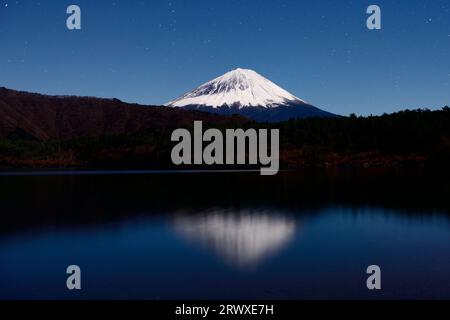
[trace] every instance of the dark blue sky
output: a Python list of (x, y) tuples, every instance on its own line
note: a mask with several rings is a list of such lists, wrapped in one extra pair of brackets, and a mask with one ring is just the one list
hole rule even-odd
[[(132, 1), (80, 0), (65, 1), (61, 0), (0, 0), (0, 85), (16, 89), (53, 94), (69, 94), (119, 98), (125, 101), (152, 104), (164, 103), (209, 80), (237, 67), (253, 69), (299, 97), (321, 108), (340, 114), (379, 114), (406, 108), (428, 107), (439, 108), (450, 103), (450, 0), (359, 0), (306, 0), (265, 1), (259, 0)], [(71, 4), (78, 4), (82, 11), (82, 31), (69, 31), (66, 27), (66, 7)], [(366, 27), (366, 8), (371, 4), (378, 4), (382, 10), (382, 31), (369, 31)]]

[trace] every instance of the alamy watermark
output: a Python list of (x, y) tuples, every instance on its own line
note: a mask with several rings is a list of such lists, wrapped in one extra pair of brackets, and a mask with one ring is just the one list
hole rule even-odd
[(66, 21), (66, 25), (69, 30), (80, 30), (81, 28), (81, 10), (79, 6), (77, 5), (71, 5), (67, 7), (66, 13), (70, 15), (71, 16), (68, 16)]
[(370, 5), (367, 9), (366, 13), (371, 15), (367, 18), (366, 25), (369, 30), (380, 30), (381, 28), (381, 8), (377, 5)]
[(367, 288), (370, 290), (381, 290), (381, 268), (377, 265), (372, 265), (367, 267), (366, 273), (370, 275), (367, 279), (366, 284)]
[[(243, 164), (255, 165), (259, 164), (262, 166), (260, 170), (261, 175), (274, 175), (278, 173), (279, 167), (279, 129), (248, 129), (244, 131), (243, 129), (225, 129), (225, 137), (221, 131), (213, 128), (203, 132), (203, 128), (202, 121), (194, 121), (193, 138), (189, 130), (181, 128), (174, 130), (171, 136), (171, 142), (178, 142), (173, 148), (171, 154), (171, 159), (174, 165), (245, 165)], [(208, 143), (204, 148), (204, 142)]]
[(81, 290), (81, 268), (77, 265), (71, 265), (67, 267), (66, 272), (69, 275), (66, 281), (66, 285), (67, 289), (72, 290)]

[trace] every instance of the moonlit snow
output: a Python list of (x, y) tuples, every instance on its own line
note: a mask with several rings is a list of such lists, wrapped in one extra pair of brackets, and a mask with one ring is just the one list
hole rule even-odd
[(240, 108), (249, 107), (259, 107), (272, 108), (288, 104), (302, 104), (306, 102), (288, 92), (252, 70), (238, 68), (202, 85), (196, 89), (166, 104), (168, 106), (174, 107), (197, 106), (206, 106), (216, 108), (225, 106), (232, 107), (236, 106)]

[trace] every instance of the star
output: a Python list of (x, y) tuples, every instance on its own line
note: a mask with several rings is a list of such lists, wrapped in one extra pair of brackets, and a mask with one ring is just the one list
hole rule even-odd
[(3, 6), (8, 7), (8, 3), (7, 3)]

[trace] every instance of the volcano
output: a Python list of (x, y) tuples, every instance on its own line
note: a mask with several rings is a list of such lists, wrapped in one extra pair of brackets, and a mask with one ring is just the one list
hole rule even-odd
[(238, 114), (259, 122), (277, 122), (292, 119), (319, 117), (337, 117), (337, 115), (327, 112), (316, 107), (295, 96), (259, 74), (252, 70), (238, 68), (210, 81), (172, 101), (168, 102), (166, 106), (177, 108), (183, 108), (196, 110), (224, 115)]

